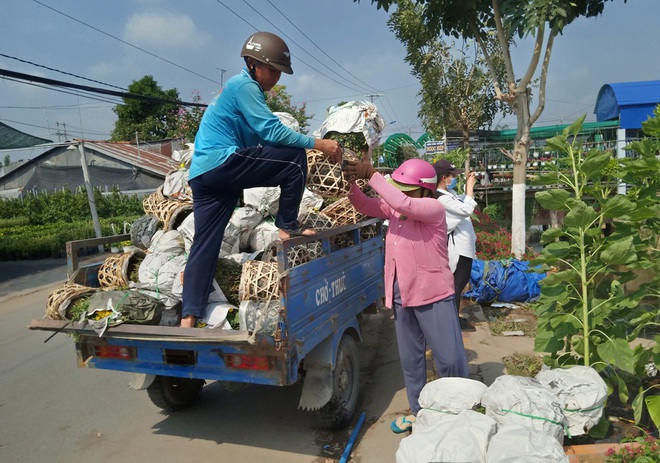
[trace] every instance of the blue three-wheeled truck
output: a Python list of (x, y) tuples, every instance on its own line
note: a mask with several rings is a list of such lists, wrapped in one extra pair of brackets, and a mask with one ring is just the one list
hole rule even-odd
[[(140, 389), (146, 389), (154, 404), (166, 410), (179, 410), (190, 404), (202, 390), (206, 380), (279, 386), (289, 386), (300, 380), (304, 380), (299, 407), (317, 411), (323, 426), (330, 428), (344, 427), (350, 422), (356, 407), (360, 380), (360, 370), (357, 343), (362, 340), (361, 325), (366, 313), (373, 313), (382, 302), (384, 251), (382, 221), (375, 219), (368, 219), (353, 225), (348, 225), (321, 232), (316, 237), (300, 237), (277, 243), (277, 259), (280, 303), (279, 318), (274, 335), (260, 335), (246, 331), (135, 324), (124, 324), (107, 328), (101, 336), (91, 327), (83, 323), (48, 319), (32, 320), (28, 328), (74, 334), (78, 366), (85, 368), (98, 368), (136, 373), (133, 382)], [(315, 241), (322, 247), (321, 256), (308, 262), (289, 268), (289, 252), (293, 247)]]

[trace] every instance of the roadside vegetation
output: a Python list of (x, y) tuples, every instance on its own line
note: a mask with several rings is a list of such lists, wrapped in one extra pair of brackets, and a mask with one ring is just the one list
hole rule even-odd
[[(0, 260), (19, 260), (55, 257), (65, 257), (66, 241), (90, 238), (95, 237), (94, 229), (86, 191), (82, 188), (75, 193), (65, 190), (52, 193), (29, 193), (20, 198), (0, 200)], [(136, 196), (130, 196), (114, 191), (107, 195), (102, 194), (100, 190), (95, 190), (94, 197), (103, 236), (123, 233), (125, 224), (129, 226), (135, 220), (144, 214), (141, 199)]]

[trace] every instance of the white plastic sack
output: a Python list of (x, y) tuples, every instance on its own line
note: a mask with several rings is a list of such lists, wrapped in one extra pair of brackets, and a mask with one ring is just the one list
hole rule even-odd
[(279, 208), (280, 187), (258, 187), (245, 189), (243, 193), (243, 201), (245, 205), (261, 213), (263, 217), (270, 215), (276, 215)]
[(156, 291), (171, 294), (172, 292), (175, 280), (180, 280), (180, 275), (186, 265), (187, 259), (186, 255), (181, 255), (161, 253), (151, 253), (146, 255), (138, 270), (139, 282), (154, 288)]
[(255, 227), (250, 235), (248, 242), (250, 250), (254, 252), (258, 251), (262, 251), (272, 242), (279, 239), (278, 230), (274, 223), (268, 220), (269, 221), (264, 221)]
[(598, 423), (602, 415), (605, 402), (608, 396), (607, 386), (598, 373), (591, 367), (577, 365), (567, 369), (548, 369), (540, 371), (536, 377), (539, 382), (551, 390), (560, 399), (571, 437), (585, 434)]
[(317, 138), (324, 138), (328, 132), (349, 133), (361, 133), (364, 135), (367, 145), (371, 148), (378, 145), (385, 124), (383, 119), (378, 112), (377, 107), (372, 103), (364, 101), (352, 101), (339, 106), (331, 106), (325, 119), (321, 126), (313, 135)]
[(273, 112), (279, 119), (282, 124), (295, 131), (300, 133), (300, 126), (298, 121), (290, 114), (286, 112)]
[(250, 252), (252, 253), (244, 252), (233, 254), (229, 254), (223, 258), (229, 259), (239, 264), (243, 264), (249, 260), (255, 260), (262, 251)]
[(309, 190), (310, 189), (305, 188), (302, 200), (301, 201), (299, 210), (298, 219), (300, 221), (306, 216), (308, 212), (313, 211), (317, 211), (321, 209), (324, 200), (322, 196)]
[(178, 170), (167, 175), (163, 184), (163, 188), (162, 192), (165, 197), (176, 200), (185, 201), (192, 199), (192, 191), (188, 183), (188, 170)]
[(525, 426), (515, 425), (507, 425), (499, 428), (496, 434), (491, 438), (488, 446), (486, 463), (568, 463), (569, 459), (561, 443), (555, 439), (549, 439), (546, 433)]
[(238, 310), (237, 308), (228, 302), (224, 301), (225, 302), (211, 302), (206, 305), (204, 314), (201, 318), (201, 321), (206, 324), (208, 329), (220, 329), (231, 330), (232, 328), (227, 319), (230, 310)]
[(496, 432), (496, 423), (492, 418), (471, 410), (466, 410), (457, 415), (448, 416), (433, 427), (420, 431), (414, 430), (412, 434), (401, 440), (396, 455), (396, 463), (458, 462), (473, 463), (485, 463), (488, 443), (490, 439)]
[(194, 143), (186, 143), (181, 150), (174, 150), (172, 154), (172, 159), (178, 162), (182, 167), (188, 168), (190, 165), (194, 151)]
[(239, 232), (239, 250), (244, 250), (248, 248), (249, 244), (249, 237), (252, 231), (263, 219), (263, 215), (255, 209), (250, 207), (240, 207), (235, 209), (231, 217), (230, 222), (235, 225)]
[(185, 253), (185, 246), (183, 236), (176, 230), (171, 230), (167, 231), (159, 230), (152, 238), (148, 253), (153, 253), (172, 254), (179, 255)]
[(565, 417), (564, 417), (560, 400), (555, 394), (544, 386), (537, 379), (518, 376), (504, 375), (496, 378), (489, 388), (483, 393), (481, 403), (486, 409), (486, 414), (495, 419), (500, 426), (511, 425), (522, 425), (545, 433), (556, 438), (559, 442), (563, 443)]
[(186, 216), (177, 229), (181, 235), (184, 241), (184, 251), (189, 255), (194, 237), (194, 213), (192, 212)]
[(472, 379), (456, 377), (445, 377), (430, 382), (425, 385), (420, 393), (419, 402), (421, 409), (417, 416), (417, 421), (413, 426), (414, 432), (433, 425), (438, 421), (447, 416), (456, 415), (465, 410), (469, 410), (481, 403), (481, 396), (487, 388), (485, 384)]
[[(241, 230), (239, 228), (236, 223), (233, 223), (230, 218), (230, 221), (225, 229), (221, 246), (219, 257), (224, 257), (231, 254), (239, 253), (240, 249)], [(195, 228), (194, 217), (194, 213), (190, 213), (181, 223), (177, 230), (182, 236), (184, 251), (189, 254), (194, 238)]]

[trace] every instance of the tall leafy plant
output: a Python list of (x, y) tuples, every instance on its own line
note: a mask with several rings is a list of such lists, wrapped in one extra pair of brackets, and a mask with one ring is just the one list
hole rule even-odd
[[(645, 302), (659, 296), (660, 264), (658, 253), (660, 203), (657, 196), (657, 181), (660, 165), (656, 155), (659, 145), (657, 140), (647, 140), (631, 146), (636, 155), (625, 159), (616, 159), (611, 151), (585, 150), (578, 136), (584, 117), (564, 130), (562, 134), (546, 141), (548, 148), (558, 153), (559, 157), (550, 173), (542, 175), (536, 182), (551, 187), (535, 195), (542, 208), (566, 212), (563, 226), (545, 231), (541, 239), (544, 246), (540, 256), (531, 264), (542, 264), (549, 273), (541, 283), (541, 295), (537, 304), (538, 322), (535, 350), (550, 353), (546, 361), (554, 366), (577, 364), (595, 367), (611, 386), (616, 385), (621, 402), (627, 403), (630, 397), (627, 385), (619, 373), (624, 372), (636, 377), (642, 377), (649, 362), (660, 363), (660, 351), (657, 346), (660, 336), (655, 336), (655, 348), (631, 344), (645, 327), (657, 323), (658, 308)], [(653, 396), (645, 397), (645, 390), (641, 389), (633, 404), (636, 420), (641, 419), (644, 399), (654, 422), (660, 423), (660, 404)], [(634, 290), (626, 290), (626, 284), (634, 280), (642, 269), (654, 269), (654, 280)], [(616, 193), (621, 179), (630, 185), (626, 195)], [(657, 118), (645, 124), (645, 130), (658, 130)]]

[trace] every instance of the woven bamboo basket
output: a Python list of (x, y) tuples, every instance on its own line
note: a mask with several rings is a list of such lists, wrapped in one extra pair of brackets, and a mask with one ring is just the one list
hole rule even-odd
[(252, 261), (245, 262), (243, 266), (239, 288), (239, 299), (242, 301), (246, 300), (263, 301), (279, 300), (279, 275), (276, 262)]
[(67, 283), (57, 288), (48, 295), (46, 306), (46, 318), (54, 320), (60, 320), (67, 319), (67, 309), (78, 299), (96, 292), (97, 291), (93, 288), (73, 283)]
[[(343, 177), (340, 164), (336, 164), (329, 160), (324, 154), (317, 150), (308, 150), (308, 171), (307, 188), (325, 198), (337, 197), (346, 195), (349, 191), (350, 185)], [(345, 149), (343, 158), (350, 160), (358, 160), (357, 156), (352, 150)]]
[(164, 224), (163, 230), (168, 231), (174, 229), (192, 212), (193, 206), (191, 201), (181, 201), (169, 199), (162, 194), (162, 185), (153, 193), (143, 199), (143, 208), (146, 214), (156, 217)]
[(303, 217), (300, 221), (300, 223), (309, 228), (313, 228), (317, 230), (325, 230), (333, 228), (335, 225), (331, 218), (327, 215), (320, 211), (310, 210)]
[(146, 255), (145, 251), (138, 249), (134, 249), (129, 252), (108, 257), (104, 262), (99, 269), (98, 276), (99, 282), (102, 289), (106, 290), (122, 288), (127, 288), (131, 281), (130, 276), (134, 267), (139, 265)]
[(324, 208), (321, 212), (330, 218), (335, 226), (337, 227), (350, 224), (354, 224), (362, 220), (365, 216), (357, 211), (348, 199), (349, 198), (344, 197)]
[[(290, 248), (287, 253), (288, 264), (288, 268), (292, 268), (310, 261), (311, 259), (310, 250), (307, 244), (302, 244)], [(277, 242), (275, 241), (269, 244), (265, 249), (261, 260), (265, 262), (277, 263)]]
[(362, 227), (360, 230), (360, 236), (361, 240), (365, 241), (365, 240), (373, 238), (377, 236), (377, 229), (376, 225), (367, 225), (369, 226)]

